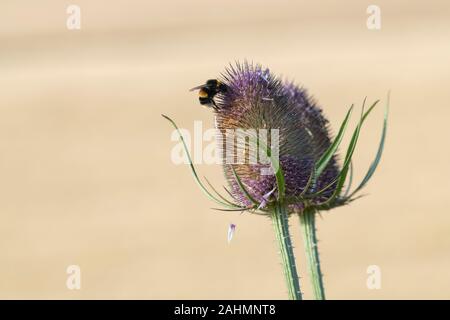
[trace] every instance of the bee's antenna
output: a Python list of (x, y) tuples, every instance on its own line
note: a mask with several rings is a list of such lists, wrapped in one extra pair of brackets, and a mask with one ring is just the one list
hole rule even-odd
[(205, 87), (205, 85), (200, 85), (198, 86), (197, 86), (193, 88), (192, 88), (188, 91), (192, 91), (201, 89)]

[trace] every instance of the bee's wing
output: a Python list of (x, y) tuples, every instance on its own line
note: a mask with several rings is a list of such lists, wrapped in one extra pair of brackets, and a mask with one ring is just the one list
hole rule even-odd
[(201, 89), (205, 87), (207, 85), (202, 84), (204, 85), (200, 85), (190, 89), (189, 91), (192, 91)]

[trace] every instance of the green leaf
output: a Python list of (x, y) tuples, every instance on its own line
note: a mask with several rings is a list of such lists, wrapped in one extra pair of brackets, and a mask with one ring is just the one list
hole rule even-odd
[(322, 194), (327, 190), (334, 186), (338, 180), (339, 178), (339, 174), (337, 177), (332, 180), (333, 181), (318, 191), (304, 195), (305, 200), (306, 199), (310, 199), (315, 198), (321, 195)]
[(379, 100), (375, 101), (372, 105), (368, 110), (368, 111), (364, 113), (364, 107), (366, 99), (364, 99), (361, 116), (360, 120), (353, 134), (349, 145), (347, 151), (345, 158), (344, 164), (340, 173), (338, 179), (336, 187), (332, 196), (319, 206), (327, 206), (331, 205), (334, 201), (340, 194), (343, 186), (345, 182), (351, 161), (359, 136), (361, 128), (365, 120), (370, 113), (379, 101)]
[(225, 202), (232, 206), (236, 205), (230, 201), (220, 194), (213, 186), (205, 176), (204, 178), (205, 180), (208, 185), (214, 192), (217, 196)]
[(237, 202), (239, 201), (235, 198), (235, 196), (230, 192), (232, 191), (229, 191), (224, 185), (223, 188), (230, 197)]
[(349, 180), (346, 190), (344, 194), (344, 199), (349, 193), (352, 185), (353, 179), (353, 162), (350, 162), (349, 172), (350, 176), (349, 175)]
[(313, 166), (313, 167), (307, 182), (304, 188), (299, 197), (301, 199), (306, 195), (310, 187), (313, 183), (315, 175), (315, 166)]
[(272, 169), (274, 172), (276, 179), (278, 195), (278, 200), (281, 204), (284, 200), (285, 196), (285, 183), (284, 174), (281, 165), (278, 158), (275, 158), (275, 157), (269, 149), (267, 145), (262, 141), (258, 141), (259, 143), (259, 148), (263, 150), (269, 157), (271, 164)]
[(384, 116), (382, 133), (380, 141), (377, 152), (375, 158), (371, 164), (365, 176), (362, 181), (356, 189), (352, 192), (348, 198), (350, 198), (356, 193), (362, 189), (367, 183), (369, 181), (376, 170), (379, 163), (381, 159), (384, 147), (387, 129), (387, 125), (389, 109), (389, 105), (390, 95), (388, 94), (387, 102)]
[[(275, 174), (276, 178), (278, 193), (278, 199), (280, 203), (283, 203), (285, 195), (285, 181), (283, 171), (281, 167), (281, 165), (278, 160), (274, 160), (277, 162), (276, 166), (272, 165), (273, 168), (277, 167), (278, 169)], [(271, 156), (271, 161), (274, 161), (272, 157)]]
[(316, 164), (315, 176), (315, 180), (317, 180), (325, 169), (330, 161), (337, 150), (342, 140), (350, 118), (353, 108), (353, 104), (349, 109), (344, 120), (341, 125), (338, 133), (333, 142), (324, 153)]
[(236, 209), (242, 208), (242, 207), (236, 204), (231, 205), (218, 199), (211, 194), (208, 190), (203, 184), (199, 178), (194, 166), (188, 149), (184, 139), (178, 127), (174, 121), (166, 115), (162, 115), (165, 119), (169, 121), (176, 130), (183, 144), (184, 149), (186, 153), (191, 170), (191, 172), (196, 182), (207, 197), (220, 205), (231, 208)]
[(232, 165), (230, 165), (231, 169), (241, 191), (243, 192), (250, 202), (251, 202), (256, 206), (260, 205), (259, 204), (250, 194), (247, 190), (245, 186), (242, 182), (240, 178)]
[(253, 208), (249, 208), (243, 207), (239, 209), (231, 209), (215, 208), (210, 208), (213, 210), (228, 212), (243, 212), (243, 211), (252, 209)]

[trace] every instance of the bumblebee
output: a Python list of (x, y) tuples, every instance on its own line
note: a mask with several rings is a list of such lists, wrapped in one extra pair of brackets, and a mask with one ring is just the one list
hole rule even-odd
[(199, 101), (201, 105), (210, 106), (217, 110), (218, 110), (218, 106), (214, 100), (214, 96), (220, 93), (225, 93), (227, 90), (227, 86), (218, 80), (216, 79), (207, 80), (205, 84), (193, 88), (189, 91), (199, 90)]

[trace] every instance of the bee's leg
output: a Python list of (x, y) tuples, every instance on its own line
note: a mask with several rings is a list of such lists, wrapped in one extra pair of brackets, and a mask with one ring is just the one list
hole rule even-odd
[(212, 104), (215, 111), (218, 111), (219, 109), (217, 105), (213, 99), (211, 99)]

